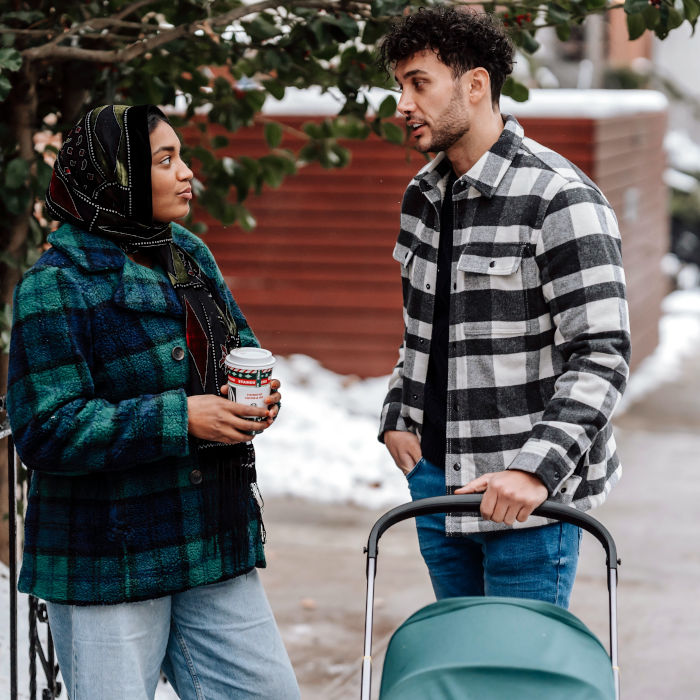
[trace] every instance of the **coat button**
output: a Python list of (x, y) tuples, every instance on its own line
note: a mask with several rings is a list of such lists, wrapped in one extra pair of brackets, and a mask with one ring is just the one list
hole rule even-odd
[(430, 290), (428, 289), (430, 289), (430, 284), (426, 284), (426, 289)]
[(180, 361), (184, 359), (185, 355), (184, 349), (180, 346), (175, 346), (172, 350), (171, 354), (173, 359), (177, 361)]
[(453, 465), (453, 469), (456, 471), (460, 471), (461, 469), (461, 467), (459, 463), (456, 463)]
[(189, 478), (190, 482), (194, 485), (198, 485), (202, 483), (203, 478), (202, 473), (199, 469), (194, 469), (189, 473)]

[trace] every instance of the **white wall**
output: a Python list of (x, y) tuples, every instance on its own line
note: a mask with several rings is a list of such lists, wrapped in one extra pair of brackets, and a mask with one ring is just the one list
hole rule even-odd
[(653, 61), (656, 71), (666, 78), (670, 79), (690, 97), (694, 98), (697, 106), (695, 115), (691, 109), (672, 100), (670, 105), (669, 128), (687, 131), (696, 142), (700, 142), (700, 81), (697, 76), (700, 69), (700, 26), (693, 37), (690, 26), (686, 23), (675, 30), (663, 41), (655, 39), (653, 49)]

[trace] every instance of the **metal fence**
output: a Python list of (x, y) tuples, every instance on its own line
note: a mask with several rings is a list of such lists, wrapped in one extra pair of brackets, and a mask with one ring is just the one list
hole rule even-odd
[[(9, 535), (9, 545), (10, 651), (10, 700), (18, 700), (18, 641), (17, 637), (18, 623), (17, 572), (17, 508), (18, 470), (23, 468), (16, 452), (8, 421), (6, 417), (0, 424), (0, 441), (7, 440)], [(28, 600), (29, 692), (30, 700), (37, 700), (37, 658), (43, 672), (41, 700), (53, 700), (61, 695), (62, 688), (57, 679), (59, 669), (55, 659), (54, 647), (48, 622), (46, 604), (30, 594)], [(40, 628), (46, 625), (46, 647), (41, 641)], [(0, 395), (0, 411), (5, 411), (5, 397)], [(31, 479), (31, 471), (27, 476)]]

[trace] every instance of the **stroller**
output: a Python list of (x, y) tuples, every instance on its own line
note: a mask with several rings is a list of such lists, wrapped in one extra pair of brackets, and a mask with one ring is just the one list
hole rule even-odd
[[(386, 652), (380, 689), (380, 700), (586, 700), (619, 700), (619, 672), (617, 662), (616, 586), (618, 561), (615, 544), (609, 532), (595, 519), (570, 507), (545, 501), (533, 514), (576, 525), (594, 535), (606, 550), (609, 598), (610, 655), (591, 631), (571, 613), (552, 604), (541, 601), (498, 597), (471, 597), (449, 598), (427, 605), (412, 615), (394, 632)], [(370, 700), (372, 627), (378, 540), (389, 527), (408, 518), (435, 513), (457, 512), (479, 514), (481, 495), (454, 495), (422, 499), (401, 505), (386, 513), (373, 525), (367, 545), (367, 591), (361, 700)]]

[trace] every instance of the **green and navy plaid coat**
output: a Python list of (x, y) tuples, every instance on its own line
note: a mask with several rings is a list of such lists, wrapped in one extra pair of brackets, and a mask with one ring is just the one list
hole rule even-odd
[[(52, 602), (82, 604), (115, 603), (153, 598), (230, 578), (254, 567), (265, 565), (256, 503), (251, 496), (250, 560), (237, 565), (232, 554), (232, 533), (203, 520), (204, 507), (217, 487), (215, 472), (198, 463), (196, 451), (188, 436), (186, 387), (189, 373), (183, 309), (173, 288), (163, 273), (134, 263), (114, 243), (64, 223), (49, 239), (52, 246), (26, 274), (16, 289), (8, 385), (8, 409), (20, 458), (33, 471), (26, 517), (24, 553), (18, 588)], [(242, 345), (258, 344), (228, 289), (212, 256), (200, 239), (173, 223), (174, 242), (188, 252), (217, 285), (238, 326)]]

